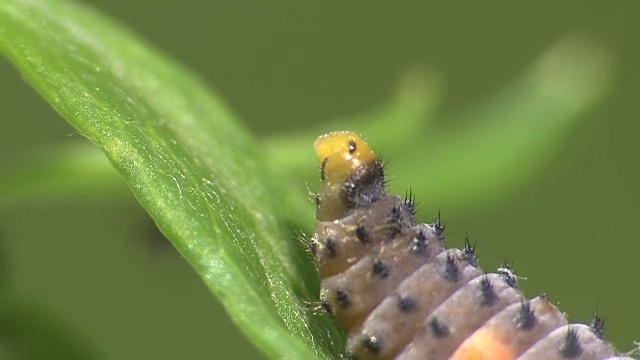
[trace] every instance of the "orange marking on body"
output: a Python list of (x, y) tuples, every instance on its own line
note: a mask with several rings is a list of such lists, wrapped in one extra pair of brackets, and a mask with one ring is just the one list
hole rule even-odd
[(513, 351), (508, 345), (503, 343), (492, 329), (488, 329), (484, 328), (477, 331), (463, 342), (449, 359), (450, 360), (514, 360), (516, 356)]

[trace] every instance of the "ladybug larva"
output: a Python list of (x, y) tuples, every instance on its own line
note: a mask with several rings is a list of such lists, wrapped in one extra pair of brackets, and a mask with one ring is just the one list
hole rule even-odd
[(463, 249), (444, 249), (443, 228), (438, 220), (433, 224), (414, 224), (414, 199), (387, 194), (382, 163), (363, 139), (353, 132), (341, 131), (320, 136), (313, 145), (321, 163), (321, 185), (317, 198), (317, 220), (310, 248), (322, 280), (320, 294), (323, 307), (333, 314), (337, 322), (347, 334), (347, 353), (351, 359), (446, 359), (469, 360), (546, 359), (631, 359), (623, 356), (616, 356), (612, 347), (603, 337), (603, 321), (596, 317), (591, 325), (569, 324), (563, 314), (542, 295), (529, 300), (515, 287), (517, 278), (508, 267), (502, 267), (495, 273), (485, 273), (477, 266), (473, 249), (467, 241)]

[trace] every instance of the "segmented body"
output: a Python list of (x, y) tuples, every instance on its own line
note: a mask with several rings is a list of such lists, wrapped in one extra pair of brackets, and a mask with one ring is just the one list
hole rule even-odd
[(351, 132), (334, 132), (318, 138), (314, 146), (322, 165), (321, 173), (322, 183), (317, 199), (317, 221), (310, 245), (321, 279), (321, 299), (324, 307), (334, 315), (338, 324), (347, 332), (347, 352), (352, 359), (451, 359), (464, 360), (555, 359), (631, 359), (616, 356), (610, 344), (602, 338), (602, 322), (598, 319), (591, 325), (569, 324), (563, 314), (543, 296), (527, 300), (516, 287), (516, 278), (507, 267), (495, 273), (485, 273), (477, 266), (472, 247), (467, 243), (463, 249), (445, 249), (441, 225), (438, 220), (433, 224), (414, 224), (414, 205), (412, 200), (386, 193), (382, 163), (359, 136)]

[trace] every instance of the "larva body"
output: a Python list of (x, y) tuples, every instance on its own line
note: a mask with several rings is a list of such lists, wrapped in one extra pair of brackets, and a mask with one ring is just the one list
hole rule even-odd
[(365, 141), (353, 132), (334, 132), (319, 137), (314, 146), (321, 163), (321, 189), (317, 199), (317, 221), (310, 247), (322, 280), (320, 296), (324, 307), (334, 315), (337, 322), (347, 333), (347, 352), (352, 359), (435, 359), (478, 360), (542, 359), (631, 359), (616, 356), (610, 344), (603, 339), (601, 320), (596, 320), (592, 326), (569, 324), (563, 314), (543, 296), (527, 300), (515, 286), (516, 278), (508, 269), (486, 274), (477, 266), (472, 248), (468, 244), (462, 249), (445, 249), (440, 221), (433, 224), (414, 224), (414, 205), (412, 200), (385, 193), (383, 165), (373, 153)]

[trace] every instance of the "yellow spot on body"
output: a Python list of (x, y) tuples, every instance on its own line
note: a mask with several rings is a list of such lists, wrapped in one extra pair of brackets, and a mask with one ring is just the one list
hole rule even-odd
[(503, 343), (493, 330), (484, 328), (486, 329), (480, 329), (473, 334), (463, 342), (449, 359), (452, 360), (514, 360), (517, 356), (508, 344)]

